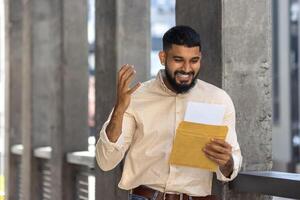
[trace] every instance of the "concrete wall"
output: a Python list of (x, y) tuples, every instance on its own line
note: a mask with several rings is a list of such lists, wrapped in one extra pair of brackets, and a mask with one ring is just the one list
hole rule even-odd
[(117, 52), (118, 56), (117, 61), (117, 66), (119, 67), (126, 63), (133, 64), (135, 67), (137, 72), (135, 82), (142, 82), (148, 80), (150, 76), (150, 52), (151, 46), (150, 23), (150, 1), (130, 0), (118, 0), (117, 3), (117, 41)]
[[(272, 28), (271, 17), (271, 0), (256, 0), (250, 1), (244, 0), (240, 1), (232, 0), (213, 0), (209, 2), (205, 0), (193, 1), (177, 0), (176, 11), (176, 20), (177, 24), (186, 24), (191, 26), (198, 30), (201, 35), (204, 48), (203, 68), (201, 70), (202, 76), (204, 80), (222, 87), (227, 91), (232, 98), (235, 105), (237, 116), (237, 133), (242, 152), (244, 158), (243, 165), (243, 170), (267, 170), (271, 169), (272, 163), (272, 123), (271, 119), (272, 109), (272, 89), (271, 76), (272, 54), (271, 47), (272, 36), (271, 32)], [(259, 199), (264, 197), (254, 196), (235, 195), (227, 194), (226, 198), (235, 199)]]
[[(50, 171), (48, 183), (51, 190), (51, 198), (56, 200), (63, 199), (75, 199), (75, 179), (73, 169), (66, 161), (66, 153), (69, 152), (87, 149), (87, 142), (88, 130), (87, 126), (88, 90), (88, 72), (87, 55), (88, 51), (87, 36), (87, 2), (82, 0), (14, 0), (6, 2), (8, 13), (6, 17), (7, 21), (7, 40), (8, 54), (7, 58), (8, 96), (7, 101), (8, 105), (6, 151), (10, 152), (11, 146), (20, 143), (24, 146), (21, 157), (20, 177), (17, 177), (16, 169), (20, 164), (15, 163), (13, 155), (8, 154), (6, 186), (7, 195), (8, 199), (18, 199), (18, 195), (27, 200), (41, 199), (41, 168), (48, 160), (42, 161), (33, 154), (37, 148), (48, 146), (52, 147), (50, 154)], [(20, 196), (18, 193), (20, 188)]]
[(21, 0), (5, 0), (5, 46), (6, 50), (5, 57), (5, 64), (6, 70), (5, 74), (6, 78), (5, 83), (6, 97), (5, 102), (6, 106), (5, 117), (5, 149), (6, 153), (5, 166), (5, 184), (6, 198), (11, 199), (17, 199), (18, 195), (16, 186), (17, 184), (17, 173), (18, 169), (17, 162), (17, 158), (11, 154), (11, 147), (16, 144), (20, 144), (22, 139), (21, 134), (21, 118), (22, 76), (22, 52), (23, 48), (22, 41), (22, 35), (23, 27), (22, 23), (23, 5)]
[[(150, 73), (150, 1), (130, 0), (96, 0), (96, 85), (96, 125), (98, 132), (106, 120), (115, 103), (116, 87), (116, 76), (119, 69), (123, 64), (134, 64), (137, 72), (136, 81), (145, 81), (148, 77)], [(113, 170), (108, 172), (104, 172), (100, 169), (96, 167), (96, 199), (103, 200), (109, 199), (114, 200), (127, 200), (128, 196), (127, 191), (119, 190), (117, 186), (121, 176), (122, 170), (122, 163)]]
[(241, 1), (225, 0), (223, 3), (223, 48), (223, 68), (224, 72), (223, 87), (232, 97), (236, 105), (237, 117), (237, 129), (244, 158), (243, 170), (266, 170), (271, 168), (272, 164), (272, 123), (271, 119), (272, 109), (272, 82), (271, 77), (272, 67), (272, 36), (271, 32), (272, 28), (271, 15), (271, 0)]

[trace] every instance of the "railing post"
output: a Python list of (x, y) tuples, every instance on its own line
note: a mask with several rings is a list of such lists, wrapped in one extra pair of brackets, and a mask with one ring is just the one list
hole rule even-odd
[(22, 30), (23, 32), (22, 21), (23, 9), (22, 0), (5, 0), (6, 26), (5, 28), (6, 32), (5, 36), (6, 56), (5, 62), (6, 68), (6, 98), (5, 102), (7, 110), (6, 109), (5, 124), (6, 129), (5, 132), (5, 150), (6, 154), (5, 165), (5, 199), (18, 199), (19, 193), (17, 185), (19, 185), (19, 181), (18, 173), (20, 161), (18, 156), (11, 154), (11, 147), (16, 144), (21, 144), (21, 108), (22, 86)]

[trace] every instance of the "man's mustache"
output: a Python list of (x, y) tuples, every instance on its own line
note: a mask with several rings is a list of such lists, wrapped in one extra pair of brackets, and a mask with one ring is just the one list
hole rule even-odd
[(179, 73), (185, 75), (194, 75), (195, 73), (191, 71), (192, 72), (179, 71), (175, 71), (175, 75), (177, 75)]

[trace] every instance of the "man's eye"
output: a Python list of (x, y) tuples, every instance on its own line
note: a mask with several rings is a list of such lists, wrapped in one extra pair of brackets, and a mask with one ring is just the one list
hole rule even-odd
[(181, 62), (183, 60), (181, 59), (174, 59), (176, 63), (177, 62)]
[(200, 59), (196, 59), (191, 61), (193, 63), (197, 63), (199, 60)]

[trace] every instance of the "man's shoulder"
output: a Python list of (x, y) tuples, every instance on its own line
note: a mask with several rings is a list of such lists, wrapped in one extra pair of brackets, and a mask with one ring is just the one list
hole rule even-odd
[(198, 79), (196, 86), (199, 89), (203, 92), (208, 94), (210, 96), (219, 97), (229, 99), (231, 99), (227, 92), (225, 90), (214, 85), (205, 81)]
[(221, 93), (226, 92), (223, 89), (216, 86), (203, 80), (199, 79), (198, 80), (196, 85), (199, 89), (200, 88), (204, 90), (207, 90), (215, 92), (219, 92)]
[(133, 94), (133, 98), (138, 98), (136, 97), (145, 96), (143, 95), (148, 94), (155, 89), (156, 85), (157, 84), (155, 79), (151, 79), (147, 81), (141, 83), (141, 85)]

